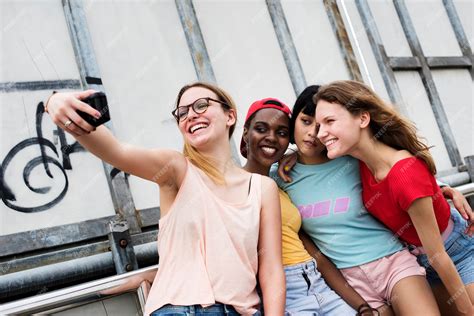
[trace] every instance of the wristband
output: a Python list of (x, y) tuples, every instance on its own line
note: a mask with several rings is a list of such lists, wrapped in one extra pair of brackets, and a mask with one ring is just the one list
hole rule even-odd
[(45, 104), (44, 105), (44, 112), (49, 113), (48, 110), (47, 106), (50, 99), (53, 95), (57, 93), (57, 91), (53, 91), (52, 93), (48, 98)]

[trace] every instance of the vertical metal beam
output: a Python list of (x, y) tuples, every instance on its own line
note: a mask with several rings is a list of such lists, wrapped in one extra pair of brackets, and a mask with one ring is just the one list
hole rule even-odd
[[(216, 80), (209, 56), (202, 34), (193, 4), (192, 0), (175, 0), (176, 7), (179, 15), (188, 46), (193, 62), (198, 80), (216, 84)], [(235, 139), (231, 143), (232, 160), (240, 166), (240, 154), (235, 144)]]
[(400, 91), (393, 71), (390, 66), (390, 61), (387, 55), (380, 35), (377, 28), (375, 21), (368, 4), (367, 0), (357, 0), (356, 4), (369, 40), (371, 46), (385, 85), (391, 101), (400, 113), (408, 117), (406, 106)]
[(433, 79), (431, 72), (419, 41), (416, 34), (416, 31), (413, 25), (406, 6), (404, 0), (394, 0), (394, 5), (400, 20), (403, 29), (413, 55), (418, 58), (421, 65), (420, 75), (429, 99), (439, 129), (448, 153), (452, 166), (459, 166), (463, 164), (460, 153), (450, 126), (440, 98)]
[[(66, 21), (73, 46), (82, 84), (83, 88), (88, 88), (100, 91), (104, 91), (100, 77), (100, 71), (95, 56), (85, 14), (82, 0), (63, 0), (62, 3)], [(141, 230), (134, 205), (132, 195), (125, 174), (122, 172), (112, 178), (111, 174), (113, 167), (103, 162), (105, 172), (116, 213), (126, 220), (130, 226), (130, 231), (133, 233), (141, 232)], [(114, 131), (112, 120), (105, 124), (112, 132)]]
[(133, 249), (132, 240), (129, 233), (129, 227), (126, 221), (118, 221), (112, 220), (109, 224), (109, 229), (110, 231), (108, 235), (113, 258), (115, 267), (117, 274), (122, 274), (134, 270), (138, 270), (138, 263)]
[(334, 32), (338, 40), (338, 43), (343, 54), (344, 59), (348, 70), (350, 75), (351, 75), (351, 79), (362, 82), (363, 80), (360, 69), (355, 56), (349, 37), (336, 0), (324, 0), (324, 5), (325, 5), (327, 14)]
[(474, 63), (472, 51), (467, 37), (465, 33), (461, 22), (456, 9), (452, 0), (443, 0), (443, 4), (445, 8), (450, 22), (452, 26), (459, 45), (463, 55), (471, 60), (471, 65), (470, 70), (471, 78), (474, 80), (473, 62)]
[(216, 83), (216, 80), (208, 53), (196, 15), (192, 0), (176, 0), (175, 2), (183, 29), (184, 30), (188, 46), (194, 65), (197, 77), (199, 81), (204, 81), (212, 83)]
[(305, 89), (307, 85), (303, 70), (294, 44), (280, 0), (266, 0), (268, 9), (274, 28), (282, 54), (291, 80), (294, 91), (297, 96)]

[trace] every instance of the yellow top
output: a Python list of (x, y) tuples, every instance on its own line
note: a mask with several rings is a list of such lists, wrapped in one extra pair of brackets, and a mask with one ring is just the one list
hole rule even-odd
[(303, 263), (312, 259), (312, 258), (305, 248), (301, 240), (298, 235), (302, 223), (300, 214), (297, 208), (291, 201), (288, 195), (280, 189), (279, 192), (281, 206), (282, 224), (282, 258), (284, 266)]

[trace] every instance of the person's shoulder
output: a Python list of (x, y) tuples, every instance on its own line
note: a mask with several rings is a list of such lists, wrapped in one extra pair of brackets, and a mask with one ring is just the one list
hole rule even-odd
[(392, 161), (394, 165), (398, 161), (410, 158), (415, 158), (415, 156), (408, 151), (406, 150), (397, 150), (392, 157)]
[(261, 181), (262, 191), (263, 195), (266, 195), (266, 193), (272, 191), (272, 192), (276, 192), (278, 191), (278, 187), (275, 181), (271, 178), (267, 176), (263, 175), (261, 175)]

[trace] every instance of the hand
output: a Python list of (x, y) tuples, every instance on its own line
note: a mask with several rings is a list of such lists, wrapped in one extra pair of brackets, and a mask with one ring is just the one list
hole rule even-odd
[(445, 197), (451, 199), (455, 208), (467, 222), (468, 225), (464, 233), (472, 237), (474, 234), (474, 214), (468, 202), (462, 193), (457, 190), (450, 187), (444, 187), (440, 189)]
[(54, 123), (67, 132), (76, 137), (88, 134), (96, 129), (79, 116), (76, 111), (79, 110), (91, 115), (96, 118), (100, 118), (101, 113), (82, 101), (79, 101), (89, 96), (95, 92), (94, 90), (86, 90), (88, 91), (76, 92), (56, 93), (50, 97), (45, 106), (45, 109), (52, 119)]
[(285, 155), (281, 158), (279, 162), (278, 173), (281, 179), (288, 183), (292, 181), (291, 176), (290, 178), (289, 173), (296, 163), (297, 161), (297, 152), (292, 152), (291, 154)]

